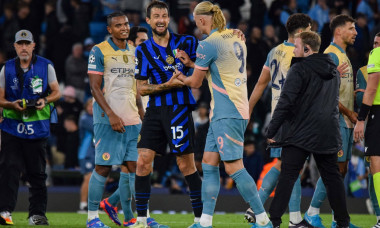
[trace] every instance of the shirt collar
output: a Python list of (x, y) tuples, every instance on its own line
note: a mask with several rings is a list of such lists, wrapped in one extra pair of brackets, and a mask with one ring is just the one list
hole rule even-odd
[(107, 41), (110, 45), (115, 51), (121, 50), (122, 51), (128, 50), (129, 51), (128, 43), (126, 43), (126, 49), (121, 49), (115, 44), (111, 38), (110, 36), (107, 40)]
[(331, 42), (331, 45), (335, 46), (335, 47), (341, 51), (342, 53), (346, 53), (345, 52), (340, 46), (333, 42)]

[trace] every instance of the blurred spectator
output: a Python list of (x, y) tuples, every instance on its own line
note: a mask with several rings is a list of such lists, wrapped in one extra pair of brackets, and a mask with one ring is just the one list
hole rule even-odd
[(121, 0), (100, 0), (101, 3), (103, 7), (103, 16), (105, 17), (110, 14), (116, 11), (120, 11), (121, 9)]
[(231, 29), (236, 28), (236, 24), (232, 23), (231, 20), (231, 15), (229, 11), (230, 10), (224, 9), (222, 9), (222, 11), (226, 21), (226, 28)]
[(72, 33), (74, 42), (83, 42), (87, 36), (88, 37), (90, 35), (89, 28), (90, 16), (91, 16), (89, 7), (80, 0), (70, 0), (71, 6), (72, 6), (74, 10), (72, 26)]
[(248, 21), (242, 20), (238, 23), (237, 28), (237, 29), (241, 30), (246, 37), (249, 35), (249, 29), (248, 31), (249, 26), (247, 22)]
[(245, 1), (246, 0), (232, 0), (234, 1), (228, 0), (215, 0), (214, 2), (219, 4), (221, 9), (227, 9), (229, 12), (231, 16), (230, 17), (231, 25), (236, 25), (241, 19), (240, 7), (244, 5)]
[(244, 155), (243, 159), (244, 167), (246, 167), (247, 171), (252, 177), (255, 181), (256, 182), (258, 181), (260, 174), (263, 169), (264, 163), (263, 159), (261, 155), (256, 149), (255, 144), (255, 140), (253, 136), (246, 137), (244, 141)]
[(309, 11), (310, 7), (310, 5), (311, 1), (309, 0), (297, 0), (297, 5), (299, 9), (300, 13), (305, 13), (305, 14)]
[(79, 133), (78, 129), (77, 120), (73, 115), (68, 115), (64, 120), (65, 136), (64, 134), (65, 140), (64, 147), (63, 151), (65, 155), (65, 157), (64, 168), (69, 169), (73, 169), (78, 167), (78, 159), (79, 137)]
[(0, 68), (1, 70), (4, 65), (7, 59), (6, 53), (4, 51), (0, 51)]
[(291, 15), (298, 12), (297, 8), (297, 4), (296, 0), (285, 0), (285, 4), (280, 14), (280, 25), (279, 36), (280, 40), (286, 40), (288, 36), (288, 34), (286, 30), (286, 24), (287, 20), (289, 17)]
[(321, 32), (324, 25), (326, 23), (330, 21), (329, 18), (329, 9), (326, 3), (326, 0), (318, 0), (316, 4), (312, 7), (308, 13), (308, 14), (312, 19), (318, 23), (318, 30), (319, 34)]
[(251, 4), (250, 14), (249, 25), (250, 28), (255, 27), (263, 28), (264, 24), (264, 20), (267, 13), (267, 8), (265, 3), (264, 0), (250, 0)]
[(13, 5), (14, 4), (9, 3), (4, 6), (4, 13), (5, 19), (4, 23), (0, 25), (0, 44), (1, 50), (5, 51), (7, 57), (11, 58), (15, 57), (16, 53), (15, 53), (13, 45), (14, 41), (14, 35), (20, 28), (16, 17), (14, 12)]
[(273, 25), (268, 24), (270, 25), (266, 25), (264, 29), (264, 35), (263, 39), (266, 43), (269, 49), (271, 49), (276, 46), (280, 43), (280, 41), (278, 37), (275, 32)]
[(54, 0), (50, 0), (45, 3), (45, 22), (46, 26), (45, 37), (45, 55), (48, 59), (52, 59), (53, 62), (55, 62), (53, 51), (55, 46), (56, 38), (59, 35), (58, 30), (59, 32), (61, 26), (58, 20), (56, 13), (56, 1)]
[(89, 54), (92, 48), (95, 44), (94, 40), (90, 37), (87, 37), (84, 42), (84, 49), (83, 54), (86, 60), (87, 58), (88, 60)]
[(337, 11), (334, 9), (330, 9), (329, 12), (329, 21), (324, 24), (321, 31), (321, 42), (320, 53), (323, 53), (325, 49), (329, 46), (332, 41), (332, 33), (330, 29), (330, 21), (337, 15)]
[(53, 135), (57, 136), (57, 151), (62, 153), (65, 149), (65, 137), (64, 137), (66, 132), (64, 126), (63, 120), (65, 120), (68, 116), (72, 116), (74, 117), (76, 121), (74, 122), (78, 123), (80, 112), (81, 112), (83, 107), (81, 102), (80, 102), (76, 99), (76, 95), (75, 88), (71, 86), (66, 86), (63, 92), (63, 99), (59, 100), (56, 105), (56, 108), (59, 122), (58, 123), (55, 127), (53, 131)]
[(318, 22), (314, 20), (312, 20), (311, 31), (317, 32), (319, 28)]
[(360, 13), (358, 13), (356, 19), (355, 27), (357, 32), (357, 34), (354, 45), (352, 46), (355, 48), (357, 59), (353, 61), (356, 62), (357, 67), (360, 67), (367, 64), (367, 55), (372, 48), (371, 44), (370, 39), (369, 29), (367, 25), (367, 18), (364, 14)]
[(71, 22), (73, 15), (73, 10), (69, 0), (57, 0), (56, 8), (57, 10), (56, 12), (59, 23), (64, 24), (62, 25), (67, 25), (71, 24)]
[(72, 49), (72, 53), (67, 59), (65, 63), (66, 81), (66, 86), (72, 86), (75, 88), (76, 96), (80, 102), (84, 101), (85, 91), (85, 80), (87, 77), (87, 60), (83, 58), (83, 46), (81, 43), (77, 43), (73, 45)]
[(84, 107), (85, 111), (81, 117), (80, 116), (79, 126), (80, 146), (78, 152), (78, 158), (81, 171), (83, 176), (83, 180), (81, 185), (80, 196), (80, 204), (79, 209), (87, 212), (88, 189), (88, 185), (91, 175), (92, 171), (95, 166), (95, 146), (93, 140), (94, 136), (93, 125), (93, 117), (92, 100), (90, 97), (87, 101)]
[(251, 67), (251, 77), (247, 79), (249, 80), (247, 81), (248, 89), (248, 94), (251, 94), (253, 88), (257, 81), (259, 77), (269, 51), (270, 50), (266, 43), (262, 38), (262, 33), (260, 28), (258, 27), (253, 27), (251, 31), (251, 33), (248, 40), (247, 41), (247, 62)]
[(194, 34), (194, 30), (196, 27), (194, 19), (193, 14), (194, 9), (198, 3), (198, 1), (191, 1), (188, 13), (180, 17), (178, 24), (178, 33), (181, 34), (185, 34), (192, 35)]
[(376, 0), (361, 0), (356, 10), (357, 16), (359, 12), (360, 13), (364, 14), (367, 18), (368, 22), (368, 26), (369, 30), (372, 30), (374, 28), (375, 24), (375, 19), (379, 19), (379, 15), (377, 12), (377, 6), (376, 8), (377, 3)]

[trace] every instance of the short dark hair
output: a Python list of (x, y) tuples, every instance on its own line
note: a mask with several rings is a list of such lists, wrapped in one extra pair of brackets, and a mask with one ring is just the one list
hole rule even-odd
[(152, 1), (147, 7), (147, 9), (146, 14), (149, 19), (151, 16), (151, 10), (152, 8), (167, 9), (168, 13), (169, 16), (169, 9), (168, 5), (164, 2), (156, 0)]
[(295, 32), (299, 29), (304, 29), (308, 27), (312, 24), (312, 20), (308, 15), (301, 13), (295, 13), (297, 14), (292, 14), (288, 19), (286, 25), (286, 29), (289, 35), (294, 35)]
[(305, 45), (309, 45), (313, 52), (318, 52), (321, 44), (321, 39), (319, 35), (315, 32), (311, 31), (305, 31), (295, 35), (295, 38), (299, 38), (301, 39), (303, 44)]
[(333, 35), (334, 33), (336, 28), (342, 26), (343, 26), (348, 22), (356, 23), (355, 22), (357, 21), (351, 17), (347, 15), (341, 14), (342, 15), (338, 15), (333, 18), (330, 23), (330, 29)]
[(137, 37), (137, 33), (141, 32), (148, 33), (148, 29), (144, 27), (139, 26), (135, 26), (130, 29), (129, 36), (127, 40), (132, 40), (130, 41), (135, 42), (138, 36)]
[(112, 18), (116, 17), (125, 16), (126, 18), (126, 14), (120, 11), (117, 11), (112, 13), (108, 15), (107, 16), (107, 26), (111, 26), (112, 22)]

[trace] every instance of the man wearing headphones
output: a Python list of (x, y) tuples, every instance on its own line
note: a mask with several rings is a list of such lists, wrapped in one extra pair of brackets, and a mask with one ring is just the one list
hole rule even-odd
[[(295, 36), (295, 46), (294, 53), (296, 57), (292, 59), (292, 63), (287, 76), (287, 81), (284, 86), (267, 131), (267, 138), (271, 144), (275, 142), (273, 138), (280, 127), (285, 123), (292, 124), (281, 140), (275, 143), (283, 147), (281, 171), (274, 198), (269, 211), (274, 228), (280, 226), (282, 216), (290, 199), (293, 187), (307, 157), (313, 154), (323, 181), (326, 187), (330, 204), (335, 213), (336, 227), (349, 227), (349, 217), (346, 204), (343, 181), (337, 165), (337, 154), (342, 148), (339, 125), (339, 91), (340, 75), (332, 59), (326, 54), (318, 54), (321, 41), (319, 35), (314, 32), (303, 32)], [(304, 222), (303, 227), (314, 227)]]

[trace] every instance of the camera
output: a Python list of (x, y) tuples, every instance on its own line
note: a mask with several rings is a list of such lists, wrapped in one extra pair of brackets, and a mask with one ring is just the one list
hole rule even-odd
[(37, 104), (37, 99), (23, 99), (21, 100), (23, 101), (18, 104), (23, 108), (27, 108), (28, 109), (33, 108), (37, 107), (35, 106), (39, 104)]

